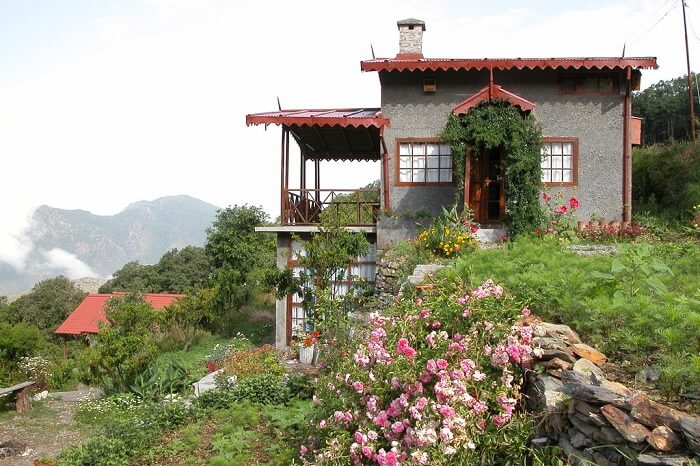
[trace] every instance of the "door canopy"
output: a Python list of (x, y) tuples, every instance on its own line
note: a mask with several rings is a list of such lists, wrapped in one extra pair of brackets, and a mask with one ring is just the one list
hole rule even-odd
[(530, 112), (535, 106), (535, 104), (519, 96), (504, 89), (499, 85), (492, 83), (482, 89), (459, 104), (453, 110), (454, 114), (461, 115), (468, 113), (470, 109), (476, 106), (483, 101), (498, 100), (508, 101), (511, 105), (519, 107), (524, 112)]

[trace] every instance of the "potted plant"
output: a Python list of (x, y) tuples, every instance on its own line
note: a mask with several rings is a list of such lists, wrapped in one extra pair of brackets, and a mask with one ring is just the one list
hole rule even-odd
[(577, 222), (577, 226), (578, 230), (584, 230), (588, 228), (589, 226), (589, 221), (585, 220), (580, 220)]
[(34, 460), (34, 465), (37, 466), (54, 466), (56, 463), (56, 458), (48, 456), (42, 456)]
[(317, 331), (313, 331), (309, 333), (301, 332), (298, 335), (298, 340), (299, 362), (302, 364), (310, 365), (314, 363), (316, 346), (318, 340), (319, 332)]

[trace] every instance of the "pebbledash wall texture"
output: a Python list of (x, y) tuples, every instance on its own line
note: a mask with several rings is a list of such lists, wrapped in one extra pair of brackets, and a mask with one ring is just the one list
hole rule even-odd
[[(609, 221), (622, 219), (623, 203), (623, 152), (624, 92), (613, 95), (562, 95), (559, 90), (557, 70), (494, 70), (494, 81), (506, 89), (535, 104), (534, 115), (542, 129), (544, 137), (578, 137), (578, 182), (574, 187), (547, 187), (551, 193), (562, 191), (566, 197), (576, 196), (582, 202), (578, 214), (580, 220), (588, 220), (592, 214)], [(382, 216), (378, 223), (378, 245), (380, 249), (416, 233), (415, 221), (410, 215), (423, 210), (438, 215), (442, 207), (455, 204), (456, 186), (396, 186), (397, 138), (439, 138), (453, 107), (489, 84), (489, 71), (477, 71), (446, 71), (438, 72), (402, 71), (380, 72), (382, 114), (392, 122), (383, 132), (390, 158), (390, 205), (387, 210), (395, 216)], [(425, 78), (436, 79), (437, 91), (433, 93), (424, 93), (422, 83)], [(623, 75), (619, 72), (619, 80), (623, 84)]]

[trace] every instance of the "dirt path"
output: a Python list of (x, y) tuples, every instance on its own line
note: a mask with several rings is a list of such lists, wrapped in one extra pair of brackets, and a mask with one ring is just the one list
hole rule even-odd
[(17, 456), (5, 458), (0, 458), (0, 466), (15, 466), (34, 465), (33, 460), (41, 456), (55, 456), (61, 451), (72, 445), (87, 439), (89, 432), (80, 426), (74, 419), (74, 414), (77, 407), (77, 401), (82, 398), (80, 392), (69, 392), (66, 400), (61, 398), (55, 399), (50, 398), (34, 403), (32, 413), (20, 414), (13, 412), (0, 412), (0, 441), (15, 440), (27, 445), (26, 456)]

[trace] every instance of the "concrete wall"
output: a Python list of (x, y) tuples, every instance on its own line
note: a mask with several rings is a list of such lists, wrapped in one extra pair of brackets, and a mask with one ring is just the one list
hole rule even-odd
[[(607, 96), (560, 95), (557, 83), (557, 72), (550, 70), (543, 71), (515, 70), (506, 72), (494, 71), (494, 81), (508, 90), (536, 104), (534, 113), (542, 128), (543, 136), (577, 137), (579, 141), (578, 185), (570, 188), (548, 188), (553, 193), (562, 190), (567, 198), (575, 195), (581, 200), (580, 219), (588, 219), (592, 213), (608, 220), (621, 220), (622, 212), (623, 94)], [(396, 138), (411, 138), (438, 137), (443, 129), (452, 108), (488, 84), (488, 71), (448, 72), (380, 72), (382, 91), (381, 103), (383, 115), (391, 120), (391, 126), (384, 129), (384, 137), (390, 157), (390, 211), (393, 217), (380, 219), (378, 226), (378, 247), (383, 250), (391, 243), (405, 238), (404, 234), (413, 231), (414, 220), (409, 215), (422, 210), (438, 215), (442, 206), (452, 205), (455, 201), (456, 187), (395, 186)], [(437, 93), (423, 93), (421, 81), (426, 78), (436, 78)]]
[[(276, 300), (275, 335), (275, 345), (277, 349), (283, 350), (287, 348), (287, 327), (286, 323), (287, 317), (287, 296)], [(291, 235), (287, 233), (277, 233), (277, 253), (276, 264), (278, 269), (282, 270), (286, 269), (289, 256), (290, 256), (290, 243)]]

